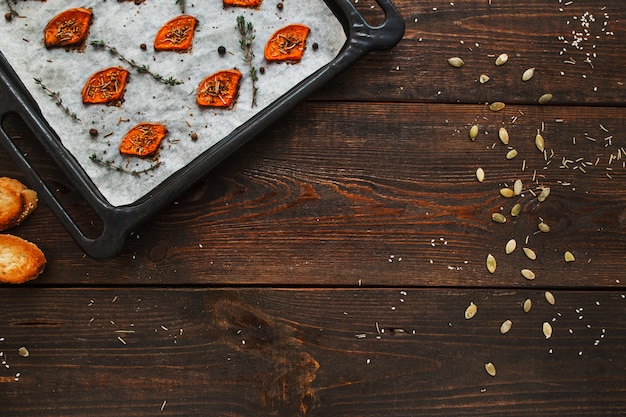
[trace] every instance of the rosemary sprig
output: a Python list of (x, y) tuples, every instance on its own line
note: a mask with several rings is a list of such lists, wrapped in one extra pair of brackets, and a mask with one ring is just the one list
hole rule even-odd
[(256, 106), (257, 87), (254, 82), (258, 81), (257, 71), (252, 62), (254, 58), (254, 53), (252, 49), (252, 43), (255, 37), (254, 32), (255, 32), (251, 22), (246, 22), (244, 16), (237, 16), (237, 28), (241, 36), (240, 47), (244, 54), (244, 61), (248, 66), (252, 84), (252, 107)]
[(186, 1), (187, 0), (176, 0), (176, 4), (180, 5), (181, 13), (185, 13)]
[(125, 173), (130, 174), (136, 176), (155, 170), (161, 164), (160, 160), (151, 165), (147, 168), (140, 170), (132, 170), (128, 169), (116, 164), (112, 161), (108, 161), (98, 156), (94, 153), (88, 158), (93, 162), (105, 167), (116, 171)]
[(133, 68), (140, 73), (145, 73), (150, 75), (156, 80), (163, 83), (171, 86), (176, 85), (183, 84), (183, 81), (170, 77), (166, 78), (161, 75), (157, 73), (153, 73), (147, 65), (143, 65), (137, 64), (134, 60), (130, 59), (130, 60), (123, 56), (116, 48), (111, 46), (107, 44), (102, 40), (95, 40), (90, 42), (91, 45), (96, 48), (102, 48), (106, 49), (113, 55), (118, 57), (118, 59), (124, 62)]
[(43, 83), (41, 78), (34, 78), (35, 83), (41, 87), (46, 93), (50, 97), (54, 100), (57, 105), (68, 115), (73, 119), (79, 122), (81, 122), (76, 113), (70, 111), (66, 105), (64, 104), (59, 92), (55, 92), (51, 90), (46, 86)]

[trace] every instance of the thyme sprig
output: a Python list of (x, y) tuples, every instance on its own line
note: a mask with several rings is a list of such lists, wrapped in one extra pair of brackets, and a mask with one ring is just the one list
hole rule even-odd
[(185, 13), (186, 1), (187, 0), (176, 0), (176, 4), (180, 5), (181, 13)]
[(149, 66), (136, 63), (133, 59), (128, 59), (119, 52), (116, 48), (109, 45), (103, 40), (95, 40), (90, 42), (91, 45), (96, 48), (103, 48), (109, 51), (113, 55), (118, 57), (118, 59), (124, 62), (136, 70), (137, 72), (151, 75), (154, 79), (158, 81), (171, 86), (176, 85), (183, 84), (183, 82), (175, 78), (171, 77), (166, 78), (159, 74), (155, 73), (150, 70)]
[[(7, 5), (9, 9), (8, 16), (12, 17), (19, 17), (19, 13), (17, 11), (14, 6), (18, 3), (14, 0), (5, 0), (5, 2)], [(9, 19), (8, 17), (6, 18)]]
[(93, 162), (105, 167), (119, 172), (125, 173), (136, 176), (153, 171), (161, 165), (160, 160), (151, 165), (147, 168), (140, 170), (132, 170), (119, 165), (114, 163), (114, 161), (108, 161), (101, 157), (99, 157), (94, 153), (88, 158)]
[(77, 114), (69, 110), (69, 108), (64, 104), (59, 92), (55, 92), (49, 89), (43, 82), (41, 78), (34, 78), (35, 83), (41, 87), (45, 91), (47, 95), (53, 99), (57, 106), (59, 106), (65, 113), (78, 122), (82, 122), (81, 121)]
[(252, 47), (252, 43), (255, 38), (253, 25), (250, 21), (246, 23), (244, 16), (237, 16), (237, 28), (241, 36), (240, 47), (244, 54), (244, 61), (248, 66), (252, 84), (252, 107), (256, 107), (256, 98), (258, 89), (255, 84), (258, 80), (257, 71), (253, 64), (254, 54)]

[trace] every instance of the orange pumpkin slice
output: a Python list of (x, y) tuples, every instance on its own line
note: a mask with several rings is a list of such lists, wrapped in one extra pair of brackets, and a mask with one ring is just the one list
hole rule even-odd
[(98, 104), (116, 102), (121, 100), (123, 96), (127, 78), (129, 73), (126, 69), (119, 67), (110, 67), (94, 73), (87, 81), (84, 86), (81, 94), (83, 103), (88, 104)]
[(167, 22), (158, 32), (154, 41), (154, 49), (158, 51), (176, 51), (180, 52), (189, 50), (194, 36), (194, 31), (198, 21), (195, 17), (186, 15), (181, 15)]
[(204, 107), (224, 107), (229, 108), (234, 104), (238, 91), (239, 83), (242, 73), (235, 69), (230, 70), (223, 70), (211, 75), (207, 77), (200, 83), (197, 94), (197, 105)]
[(304, 52), (306, 41), (309, 31), (307, 26), (300, 24), (293, 24), (284, 27), (276, 31), (267, 42), (264, 51), (266, 61), (278, 61), (299, 62)]
[(256, 8), (260, 6), (261, 0), (223, 0), (223, 6), (250, 7)]
[(168, 132), (166, 127), (162, 124), (145, 122), (137, 125), (127, 132), (120, 144), (120, 153), (127, 155), (140, 156), (140, 157), (149, 156), (156, 152), (162, 140)]
[(84, 43), (87, 37), (92, 17), (92, 13), (91, 9), (81, 8), (73, 8), (64, 11), (52, 18), (47, 24), (44, 31), (44, 40), (46, 48), (73, 46), (78, 46)]

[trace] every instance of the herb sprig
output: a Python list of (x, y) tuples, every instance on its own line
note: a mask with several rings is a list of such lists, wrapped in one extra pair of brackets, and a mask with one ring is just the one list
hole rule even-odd
[(14, 0), (4, 0), (7, 5), (9, 9), (9, 11), (5, 16), (6, 19), (9, 20), (13, 17), (19, 17), (19, 13), (17, 11), (14, 6), (18, 3)]
[(258, 89), (255, 84), (258, 80), (257, 71), (253, 64), (254, 54), (252, 47), (252, 43), (255, 38), (253, 25), (250, 21), (246, 23), (244, 16), (237, 16), (237, 28), (241, 36), (240, 47), (244, 54), (244, 61), (248, 66), (252, 84), (252, 107), (256, 107), (256, 98)]
[(132, 59), (128, 59), (119, 52), (116, 48), (109, 45), (103, 40), (95, 40), (90, 42), (91, 45), (96, 48), (102, 48), (106, 49), (113, 55), (133, 68), (140, 73), (145, 73), (150, 75), (156, 80), (163, 83), (171, 86), (176, 85), (183, 84), (183, 82), (175, 78), (171, 77), (166, 78), (159, 74), (155, 73), (150, 70), (149, 66), (145, 65), (141, 65), (137, 63)]
[(45, 91), (48, 96), (52, 98), (55, 102), (65, 113), (78, 122), (82, 122), (81, 121), (77, 114), (69, 110), (69, 108), (64, 104), (59, 92), (55, 92), (49, 89), (43, 82), (41, 78), (34, 78), (35, 83), (41, 87)]
[(132, 170), (116, 164), (112, 161), (108, 161), (101, 157), (99, 157), (95, 154), (90, 155), (89, 159), (94, 162), (100, 165), (113, 170), (137, 176), (154, 170), (160, 166), (161, 162), (158, 161), (151, 165), (147, 168), (140, 170)]

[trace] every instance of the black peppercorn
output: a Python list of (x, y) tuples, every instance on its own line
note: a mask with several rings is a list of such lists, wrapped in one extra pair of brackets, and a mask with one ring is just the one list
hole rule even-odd
[(192, 132), (190, 136), (192, 140), (192, 141), (196, 141), (198, 138), (198, 134), (196, 132)]
[(260, 74), (264, 74), (265, 72), (265, 66), (264, 68), (263, 66), (259, 68), (259, 70)]
[(284, 3), (280, 2), (277, 4), (277, 8), (280, 10), (284, 9), (283, 8), (283, 4)]
[(312, 46), (313, 50), (318, 50), (319, 47), (318, 43), (313, 43)]
[(7, 21), (11, 21), (13, 17), (13, 14), (9, 12), (5, 14), (5, 18)]
[(147, 45), (145, 43), (141, 43), (140, 45), (140, 49), (142, 50), (146, 50), (147, 49)]
[(89, 134), (93, 137), (97, 136), (98, 134), (98, 130), (94, 128), (92, 128), (89, 130)]
[(218, 54), (220, 55), (224, 55), (226, 52), (226, 48), (223, 46), (219, 46), (218, 49)]

